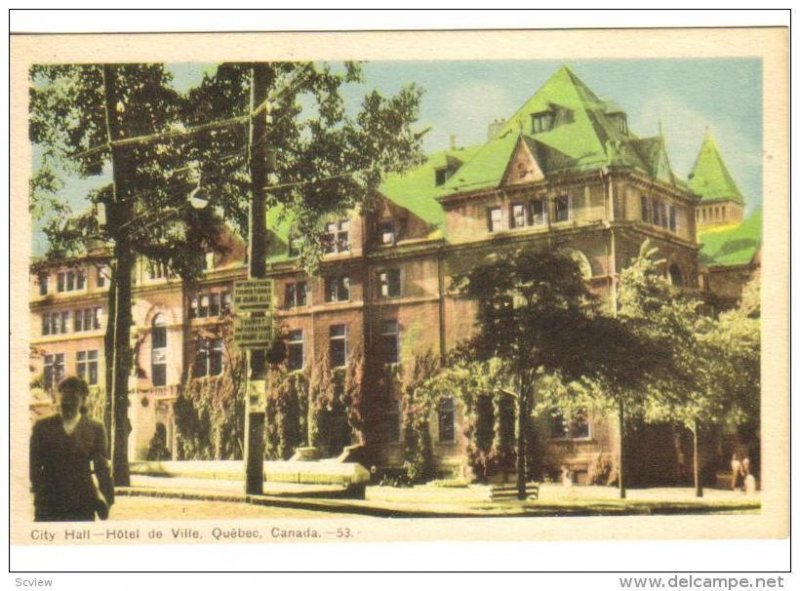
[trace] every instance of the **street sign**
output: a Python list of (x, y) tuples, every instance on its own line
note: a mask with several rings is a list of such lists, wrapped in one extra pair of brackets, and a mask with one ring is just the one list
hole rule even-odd
[(272, 330), (273, 326), (271, 317), (265, 316), (236, 316), (234, 319), (234, 342), (241, 348), (268, 348), (272, 343)]
[(268, 310), (272, 308), (272, 280), (268, 279), (249, 279), (234, 282), (233, 304), (236, 311), (241, 310), (255, 309), (260, 310)]

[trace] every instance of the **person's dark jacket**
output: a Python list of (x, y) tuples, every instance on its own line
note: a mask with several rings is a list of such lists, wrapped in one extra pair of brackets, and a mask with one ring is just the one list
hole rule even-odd
[(109, 467), (105, 429), (101, 423), (82, 415), (72, 435), (68, 435), (64, 429), (61, 415), (57, 415), (40, 420), (34, 425), (30, 447), (30, 477), (35, 498), (36, 521), (72, 521), (93, 520), (95, 511), (99, 508), (97, 489), (92, 479), (91, 465), (97, 478), (100, 491), (109, 507), (114, 501), (114, 492)]

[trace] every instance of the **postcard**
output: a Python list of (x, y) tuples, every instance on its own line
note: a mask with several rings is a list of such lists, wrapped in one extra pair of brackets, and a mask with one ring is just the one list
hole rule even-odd
[(780, 28), (11, 36), (11, 193), (12, 211), (11, 540), (15, 546), (341, 543), (722, 538), (781, 538), (788, 535), (788, 31)]

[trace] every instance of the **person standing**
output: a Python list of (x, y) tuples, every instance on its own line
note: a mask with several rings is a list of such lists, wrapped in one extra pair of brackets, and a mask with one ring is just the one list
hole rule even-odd
[[(39, 420), (34, 425), (30, 445), (30, 478), (34, 495), (35, 521), (94, 521), (96, 512), (101, 519), (107, 519), (110, 506), (114, 503), (114, 490), (109, 468), (106, 433), (103, 425), (85, 415), (85, 402), (88, 395), (88, 386), (81, 378), (73, 377), (64, 378), (57, 387), (59, 414)], [(93, 481), (91, 467), (98, 480), (99, 490)]]

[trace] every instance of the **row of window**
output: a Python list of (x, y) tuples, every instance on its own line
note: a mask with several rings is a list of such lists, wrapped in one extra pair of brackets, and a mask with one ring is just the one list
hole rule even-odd
[(722, 221), (726, 220), (726, 205), (718, 206), (703, 208), (698, 208), (696, 211), (696, 219), (701, 222), (712, 221)]
[[(537, 199), (530, 202), (512, 203), (509, 208), (497, 206), (489, 207), (487, 211), (487, 223), (489, 232), (495, 232), (510, 229), (515, 229), (533, 226), (546, 225), (548, 220), (547, 201), (543, 199)], [(555, 198), (554, 203), (555, 222), (565, 222), (571, 220), (571, 196), (563, 195)]]
[[(98, 350), (89, 350), (76, 352), (76, 371), (78, 376), (84, 380), (90, 385), (96, 385), (98, 382)], [(65, 371), (65, 353), (44, 354), (44, 388), (48, 390), (56, 386), (60, 380), (64, 379)]]
[[(331, 368), (340, 368), (346, 366), (348, 347), (347, 325), (343, 324), (337, 324), (329, 326), (329, 344), (328, 351)], [(394, 320), (385, 320), (382, 325), (380, 336), (383, 361), (388, 364), (398, 363), (400, 354), (399, 338), (400, 334), (398, 322)], [(289, 371), (298, 371), (303, 369), (305, 365), (305, 342), (303, 330), (297, 329), (288, 332), (286, 339), (287, 351), (287, 366)]]
[(230, 291), (222, 291), (220, 292), (212, 292), (196, 295), (191, 298), (189, 308), (189, 318), (204, 318), (221, 316), (232, 312), (232, 300)]
[[(350, 300), (350, 282), (349, 277), (344, 275), (325, 278), (325, 288), (324, 297), (326, 303), (345, 302)], [(377, 273), (376, 278), (380, 296), (386, 298), (399, 297), (401, 293), (401, 277), (399, 269), (389, 269)], [(306, 280), (287, 283), (285, 287), (284, 302), (284, 308), (304, 307), (310, 303), (308, 283)]]
[(657, 198), (654, 198), (648, 195), (641, 195), (641, 218), (643, 222), (653, 224), (669, 230), (673, 232), (677, 231), (677, 218), (675, 206), (667, 203)]
[[(58, 293), (84, 290), (86, 286), (86, 276), (83, 270), (78, 269), (76, 270), (69, 270), (56, 273), (56, 290)], [(47, 295), (49, 290), (49, 282), (50, 276), (44, 272), (38, 274), (39, 295)], [(102, 271), (98, 273), (98, 287), (105, 287), (105, 276)]]
[[(73, 332), (84, 332), (97, 330), (101, 328), (101, 307), (93, 307), (70, 311), (48, 312), (42, 314), (42, 336), (65, 334), (70, 333), (70, 325)], [(72, 321), (70, 324), (70, 317), (72, 317)]]

